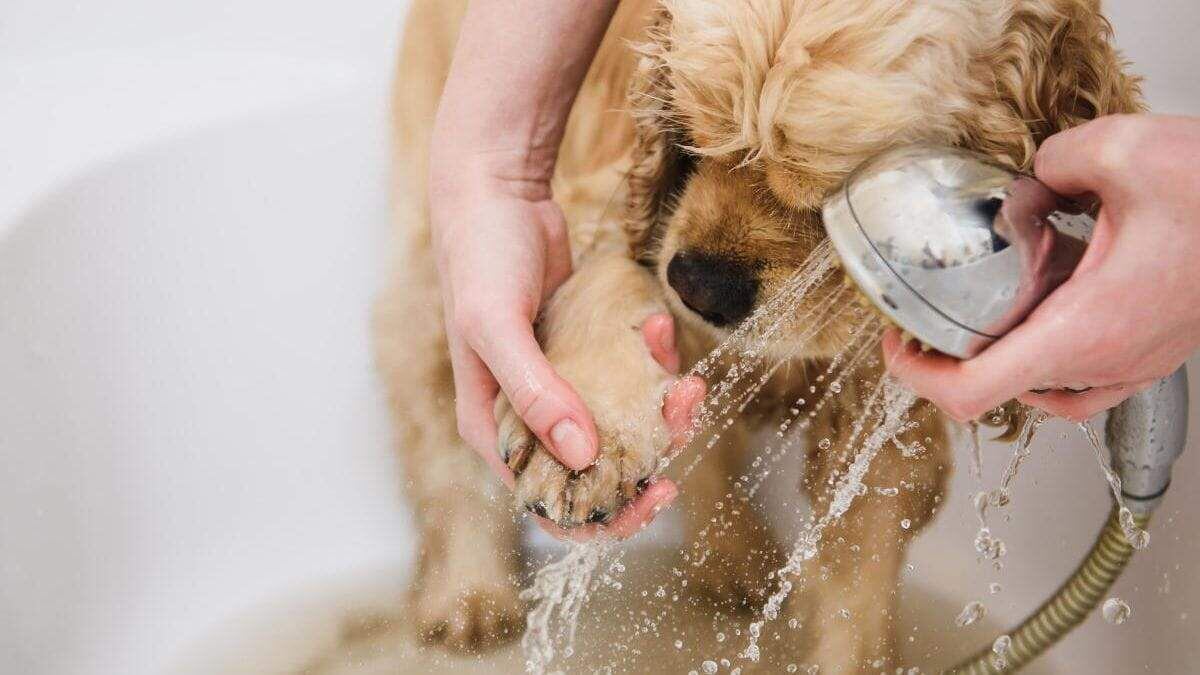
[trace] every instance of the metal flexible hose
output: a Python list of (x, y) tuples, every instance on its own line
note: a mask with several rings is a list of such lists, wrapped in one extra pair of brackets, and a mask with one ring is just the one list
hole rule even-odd
[[(1045, 603), (1008, 634), (1011, 639), (1011, 645), (1001, 658), (993, 652), (990, 645), (946, 672), (976, 675), (1015, 672), (1029, 663), (1061, 639), (1078, 625), (1095, 609), (1124, 570), (1135, 551), (1122, 532), (1117, 511), (1115, 507), (1090, 551), (1073, 574)], [(1145, 528), (1149, 520), (1149, 514), (1134, 514), (1135, 522), (1139, 528)]]

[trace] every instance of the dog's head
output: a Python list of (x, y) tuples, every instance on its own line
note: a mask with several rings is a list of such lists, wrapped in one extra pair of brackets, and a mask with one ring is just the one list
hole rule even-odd
[[(1038, 143), (1048, 135), (1100, 115), (1138, 110), (1138, 86), (1111, 45), (1111, 29), (1093, 0), (666, 0), (648, 43), (643, 45), (631, 92), (638, 141), (631, 173), (626, 228), (636, 257), (655, 267), (680, 315), (719, 338), (777, 292), (825, 238), (819, 211), (824, 196), (861, 162), (889, 146), (921, 141), (972, 148), (1016, 168), (1030, 169)], [(826, 356), (840, 348), (854, 323), (847, 318), (830, 323), (802, 355)], [(840, 288), (840, 275), (833, 274), (808, 294), (795, 310), (797, 323)]]

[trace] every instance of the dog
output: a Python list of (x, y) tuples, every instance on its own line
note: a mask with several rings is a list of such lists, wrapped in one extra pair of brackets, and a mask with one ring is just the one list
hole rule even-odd
[[(426, 193), (430, 130), (466, 3), (462, 0), (416, 0), (410, 10), (394, 96), (399, 257), (375, 311), (374, 348), (390, 402), (422, 542), (413, 596), (417, 625), (426, 639), (474, 651), (520, 634), (523, 611), (517, 592), (519, 512), (532, 509), (567, 528), (610, 518), (656, 470), (667, 436), (655, 411), (670, 377), (650, 357), (636, 328), (652, 312), (673, 315), (685, 368), (695, 363), (774, 296), (826, 239), (819, 212), (824, 197), (864, 160), (891, 146), (919, 142), (965, 147), (1027, 172), (1042, 139), (1098, 116), (1142, 110), (1138, 79), (1128, 74), (1097, 0), (623, 0), (572, 109), (554, 180), (555, 197), (567, 214), (576, 272), (553, 296), (537, 322), (538, 339), (558, 372), (574, 385), (595, 416), (602, 447), (595, 466), (571, 473), (543, 449), (500, 395), (497, 405), (501, 452), (516, 475), (516, 509), (505, 489), (456, 434), (452, 377), (430, 239)], [(870, 464), (866, 485), (906, 487), (894, 496), (870, 490), (825, 531), (820, 551), (800, 572), (799, 596), (784, 609), (803, 618), (811, 639), (811, 660), (823, 672), (880, 671), (894, 666), (895, 587), (908, 543), (935, 514), (951, 467), (950, 436), (943, 417), (919, 401), (908, 427)], [(767, 364), (785, 360), (747, 413), (733, 423), (684, 487), (697, 506), (684, 510), (693, 535), (713, 520), (712, 507), (729, 493), (756, 428), (775, 423), (853, 339), (859, 320), (843, 311), (802, 342), (784, 337), (771, 347)], [(712, 549), (696, 583), (724, 604), (754, 609), (783, 552), (758, 514), (749, 511), (705, 544)], [(829, 487), (852, 457), (825, 449), (848, 444), (870, 383), (879, 380), (879, 359), (869, 359), (812, 419), (802, 487), (814, 504), (828, 500)], [(782, 335), (800, 335), (814, 307), (852, 303), (836, 270), (819, 281), (783, 319)], [(622, 208), (605, 209), (615, 193)]]

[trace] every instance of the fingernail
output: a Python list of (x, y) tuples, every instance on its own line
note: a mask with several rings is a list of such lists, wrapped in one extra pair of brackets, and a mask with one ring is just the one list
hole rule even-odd
[(559, 459), (573, 469), (580, 470), (589, 466), (593, 463), (594, 451), (582, 429), (573, 420), (565, 419), (558, 423), (551, 429), (550, 436), (558, 455)]

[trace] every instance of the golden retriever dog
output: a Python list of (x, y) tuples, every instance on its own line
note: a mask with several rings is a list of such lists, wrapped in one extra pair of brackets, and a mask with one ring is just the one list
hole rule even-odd
[[(599, 461), (585, 472), (569, 472), (542, 449), (501, 397), (497, 404), (501, 453), (517, 475), (516, 502), (456, 434), (451, 371), (430, 238), (426, 192), (430, 129), (465, 4), (464, 0), (415, 0), (408, 22), (394, 98), (401, 254), (375, 313), (376, 350), (396, 421), (397, 441), (420, 531), (420, 562), (413, 588), (416, 620), (425, 638), (467, 651), (520, 634), (523, 610), (517, 594), (518, 512), (529, 509), (566, 527), (607, 520), (655, 472), (668, 435), (656, 412), (669, 377), (650, 357), (636, 328), (652, 312), (673, 314), (686, 369), (777, 293), (825, 239), (820, 214), (823, 197), (865, 159), (892, 145), (927, 142), (970, 148), (1028, 172), (1041, 139), (1096, 116), (1140, 110), (1139, 88), (1111, 44), (1111, 29), (1095, 0), (623, 0), (574, 106), (556, 170), (555, 197), (568, 216), (576, 272), (554, 295), (539, 320), (538, 336), (556, 370), (575, 386), (595, 416), (602, 443)], [(879, 671), (894, 668), (895, 587), (907, 545), (936, 511), (951, 463), (948, 432), (939, 416), (919, 402), (910, 427), (880, 451), (865, 480), (868, 486), (904, 486), (897, 494), (868, 490), (824, 534), (821, 550), (797, 577), (797, 595), (784, 610), (803, 618), (812, 662), (823, 672)], [(786, 359), (748, 412), (737, 419), (682, 488), (695, 502), (686, 510), (693, 537), (713, 519), (712, 507), (730, 492), (756, 427), (776, 425), (852, 338), (861, 318), (843, 312), (801, 342), (805, 319), (818, 304), (852, 302), (835, 270), (801, 298), (764, 366)], [(711, 549), (697, 583), (722, 603), (754, 610), (782, 553), (758, 515), (747, 511), (703, 544)], [(814, 505), (828, 501), (829, 486), (853, 456), (844, 450), (879, 366), (874, 358), (812, 420), (802, 486)], [(901, 452), (918, 441), (924, 452)]]

